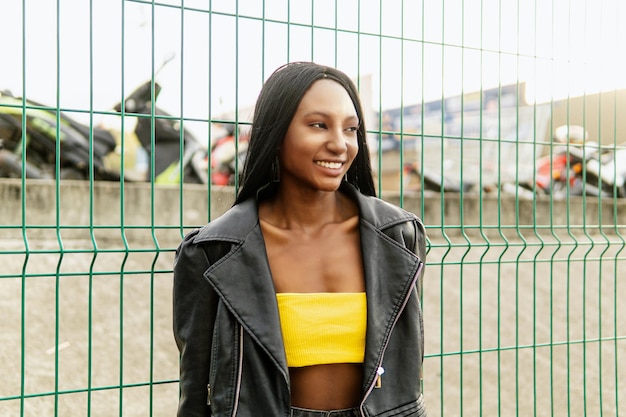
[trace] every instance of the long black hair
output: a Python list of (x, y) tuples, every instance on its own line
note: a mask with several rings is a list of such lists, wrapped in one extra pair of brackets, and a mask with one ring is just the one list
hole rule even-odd
[(372, 196), (376, 195), (372, 174), (369, 151), (367, 145), (363, 111), (356, 86), (346, 74), (334, 68), (307, 62), (293, 62), (278, 68), (265, 82), (256, 103), (246, 157), (240, 179), (239, 191), (234, 204), (238, 204), (255, 195), (259, 190), (273, 180), (273, 167), (280, 147), (302, 98), (314, 82), (321, 79), (330, 79), (342, 85), (349, 95), (354, 105), (360, 123), (357, 131), (358, 145), (358, 152), (346, 175), (346, 180), (353, 185), (363, 194)]

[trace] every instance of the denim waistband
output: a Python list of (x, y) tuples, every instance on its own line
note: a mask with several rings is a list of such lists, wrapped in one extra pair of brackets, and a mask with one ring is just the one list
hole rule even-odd
[(324, 411), (320, 410), (312, 410), (303, 408), (295, 407), (291, 407), (291, 417), (357, 417), (359, 416), (358, 412), (356, 408), (337, 410)]

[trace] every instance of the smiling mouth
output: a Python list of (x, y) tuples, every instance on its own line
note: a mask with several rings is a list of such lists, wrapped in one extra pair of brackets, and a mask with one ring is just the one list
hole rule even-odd
[(342, 162), (338, 162), (320, 161), (316, 161), (315, 163), (320, 166), (325, 167), (323, 168), (337, 169), (341, 168), (343, 164)]

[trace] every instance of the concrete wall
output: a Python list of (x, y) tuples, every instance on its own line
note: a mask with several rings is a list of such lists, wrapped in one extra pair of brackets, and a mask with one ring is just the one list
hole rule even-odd
[[(82, 239), (153, 239), (176, 242), (187, 231), (218, 216), (231, 206), (234, 198), (234, 189), (213, 187), (209, 196), (207, 185), (184, 185), (182, 192), (178, 186), (152, 186), (147, 183), (125, 183), (122, 191), (120, 183), (96, 182), (92, 190), (86, 181), (63, 181), (58, 186), (55, 181), (29, 180), (24, 190), (20, 179), (0, 179), (0, 239), (23, 239), (23, 232), (30, 239)], [(466, 233), (500, 234), (510, 229), (514, 233), (550, 228), (596, 233), (601, 222), (605, 233), (625, 232), (626, 216), (626, 201), (607, 199), (600, 201), (595, 197), (573, 197), (568, 200), (552, 201), (546, 197), (535, 199), (516, 199), (514, 194), (485, 194), (481, 200), (477, 194), (453, 194), (425, 193), (423, 203), (419, 192), (408, 191), (403, 194), (403, 207), (421, 217), (430, 230), (439, 229), (447, 234)], [(397, 205), (401, 204), (399, 192), (383, 192), (383, 199)]]
[(231, 188), (214, 190), (210, 197), (206, 186), (185, 184), (182, 193), (179, 186), (152, 186), (148, 183), (125, 183), (123, 187), (118, 182), (96, 182), (91, 190), (88, 181), (62, 181), (58, 186), (54, 180), (29, 180), (24, 190), (20, 179), (0, 179), (0, 239), (21, 239), (23, 230), (18, 226), (27, 225), (27, 238), (40, 239), (56, 239), (58, 233), (64, 239), (113, 239), (177, 241), (186, 230), (203, 224), (222, 213), (233, 204), (234, 192)]

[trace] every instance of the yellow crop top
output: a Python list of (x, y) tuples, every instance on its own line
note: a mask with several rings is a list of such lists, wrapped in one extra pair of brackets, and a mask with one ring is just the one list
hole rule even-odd
[(299, 367), (322, 364), (339, 363), (362, 363), (364, 359), (367, 309), (366, 296), (365, 292), (357, 293), (277, 293), (277, 298), (282, 331), (288, 366), (293, 367)]

